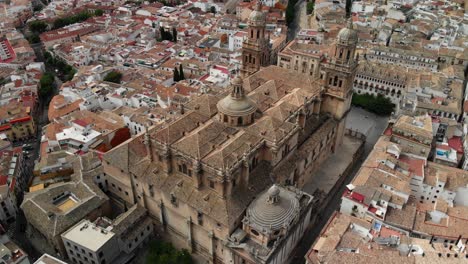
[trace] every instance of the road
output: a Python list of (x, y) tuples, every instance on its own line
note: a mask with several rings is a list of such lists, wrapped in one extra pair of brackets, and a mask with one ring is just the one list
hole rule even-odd
[(296, 3), (295, 8), (295, 15), (294, 20), (291, 24), (288, 29), (288, 41), (290, 41), (294, 39), (300, 31), (302, 29), (306, 29), (310, 28), (309, 23), (309, 19), (306, 13), (306, 9), (307, 1), (305, 0), (300, 0)]
[(362, 159), (356, 163), (351, 172), (346, 178), (339, 190), (333, 195), (328, 205), (323, 208), (326, 208), (319, 213), (319, 219), (312, 227), (308, 229), (297, 247), (291, 263), (296, 264), (300, 264), (305, 262), (305, 255), (310, 248), (333, 213), (338, 210), (341, 203), (341, 195), (344, 191), (346, 185), (353, 179), (360, 168), (364, 160), (370, 152), (380, 136), (385, 129), (388, 121), (388, 118), (377, 116), (360, 108), (352, 107), (347, 119), (346, 126), (348, 128), (354, 129), (367, 135), (367, 140), (364, 147), (364, 151)]
[[(25, 141), (15, 143), (14, 146), (21, 146), (26, 143), (31, 144), (33, 149), (28, 151), (27, 160), (25, 156), (22, 177), (26, 177), (27, 182), (33, 177), (33, 171), (35, 162), (39, 157), (42, 129), (48, 122), (47, 114), (49, 101), (44, 102), (40, 100), (38, 106), (33, 113), (34, 120), (36, 127), (36, 137)], [(25, 231), (27, 222), (23, 213), (19, 206), (21, 204), (23, 196), (19, 195), (18, 200), (18, 207), (19, 209), (17, 214), (15, 223), (8, 226), (8, 230), (7, 232), (10, 238), (28, 253), (29, 257), (33, 260), (38, 258), (43, 254), (35, 249), (30, 242), (30, 238), (26, 235)], [(40, 62), (44, 62), (43, 50), (41, 44), (33, 44), (32, 47), (36, 54), (36, 61)], [(56, 77), (56, 87), (58, 88), (63, 83)], [(17, 28), (24, 34), (25, 34), (25, 28)], [(58, 93), (58, 89), (55, 89), (54, 94)], [(28, 191), (27, 185), (24, 191)], [(48, 71), (53, 70), (48, 68)]]

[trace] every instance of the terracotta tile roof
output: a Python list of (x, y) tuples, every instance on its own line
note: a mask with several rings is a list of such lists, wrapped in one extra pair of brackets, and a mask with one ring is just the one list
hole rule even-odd
[(49, 105), (50, 106), (48, 110), (48, 117), (50, 121), (51, 121), (62, 116), (64, 116), (72, 112), (79, 110), (79, 104), (84, 101), (83, 99), (79, 99), (73, 102), (66, 102), (66, 101), (63, 95), (58, 95), (53, 97)]

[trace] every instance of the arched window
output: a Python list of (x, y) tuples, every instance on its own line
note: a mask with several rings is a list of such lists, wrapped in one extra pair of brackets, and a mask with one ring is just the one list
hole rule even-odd
[(336, 75), (333, 82), (334, 87), (335, 86), (337, 86), (338, 82), (338, 78)]
[(343, 49), (340, 49), (339, 58), (341, 59), (343, 56)]
[(260, 31), (258, 29), (257, 34), (257, 39), (261, 38), (260, 37)]
[(351, 53), (349, 49), (347, 52), (347, 61), (349, 61), (350, 57), (350, 53)]
[(242, 125), (242, 117), (238, 117), (237, 121), (238, 125)]

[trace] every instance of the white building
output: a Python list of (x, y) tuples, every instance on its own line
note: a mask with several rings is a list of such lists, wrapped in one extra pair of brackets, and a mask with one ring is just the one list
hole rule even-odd
[(101, 133), (92, 129), (91, 128), (91, 124), (87, 124), (84, 120), (74, 120), (71, 127), (64, 129), (63, 132), (57, 133), (56, 136), (57, 140), (60, 145), (68, 145), (69, 150), (70, 148), (78, 150), (83, 149), (81, 150), (87, 151), (90, 145), (91, 145), (97, 140)]
[(230, 34), (229, 37), (229, 43), (228, 41), (230, 51), (240, 50), (242, 47), (243, 42), (247, 39), (247, 33), (243, 31), (239, 31), (234, 34)]
[(384, 64), (391, 64), (405, 67), (418, 70), (425, 71), (431, 71), (436, 72), (438, 69), (437, 56), (434, 56), (428, 53), (416, 51), (404, 50), (401, 49), (381, 46), (370, 49), (366, 52), (365, 57), (371, 61), (378, 62)]
[(143, 208), (135, 205), (120, 215), (113, 221), (104, 217), (97, 218), (94, 222), (85, 219), (81, 221), (62, 234), (62, 240), (65, 246), (68, 257), (71, 263), (84, 264), (104, 264), (127, 263), (134, 255), (134, 251), (144, 243), (148, 241), (153, 232), (153, 224), (151, 219), (147, 215), (147, 211)]
[(119, 249), (117, 237), (111, 230), (112, 226), (108, 225), (106, 226), (99, 223), (94, 223), (88, 220), (84, 219), (67, 231), (62, 234), (62, 239), (64, 243), (68, 257), (72, 263), (97, 264), (97, 263), (104, 264), (108, 264), (113, 263), (114, 259), (119, 255)]
[(65, 262), (48, 254), (43, 254), (40, 258), (36, 260), (37, 261), (32, 264), (69, 264)]

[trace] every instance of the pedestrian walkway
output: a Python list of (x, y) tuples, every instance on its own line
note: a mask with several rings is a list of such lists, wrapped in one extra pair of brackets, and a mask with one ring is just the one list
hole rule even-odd
[(311, 194), (312, 194), (318, 189), (319, 189), (328, 194), (341, 179), (343, 174), (347, 173), (349, 169), (356, 160), (356, 154), (363, 143), (361, 140), (349, 136), (345, 136), (342, 144), (337, 151), (328, 158), (313, 175), (310, 179), (310, 181), (305, 184), (303, 190)]

